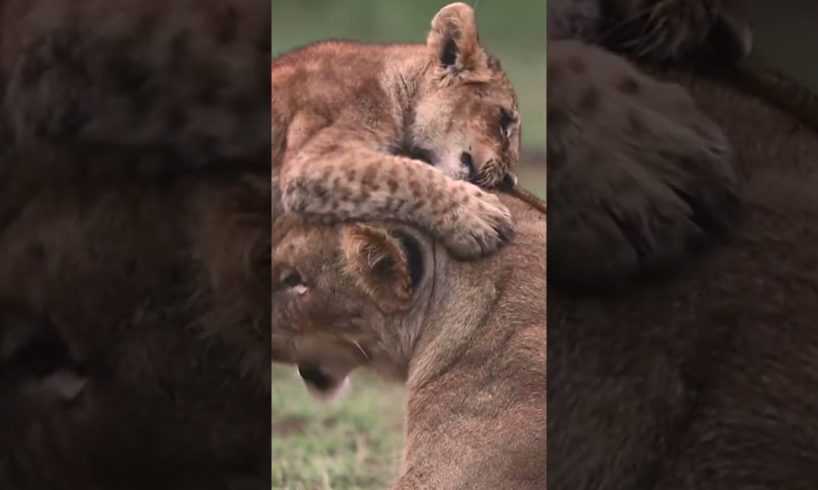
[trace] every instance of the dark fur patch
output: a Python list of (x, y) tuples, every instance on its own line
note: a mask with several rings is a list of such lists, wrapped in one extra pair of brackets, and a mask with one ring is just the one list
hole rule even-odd
[(427, 149), (413, 145), (404, 143), (404, 144), (392, 146), (389, 148), (389, 152), (394, 155), (410, 158), (422, 161), (428, 164), (433, 164), (436, 160), (434, 153)]
[(424, 273), (423, 255), (419, 243), (413, 238), (404, 234), (400, 233), (397, 236), (406, 255), (411, 281), (411, 287), (414, 292), (422, 278)]
[[(0, 221), (5, 232), (1, 241), (0, 290), (0, 340), (0, 466), (13, 472), (0, 472), (0, 486), (34, 488), (84, 488), (148, 488), (177, 482), (204, 467), (213, 469), (208, 475), (218, 482), (236, 472), (262, 477), (269, 468), (268, 410), (264, 410), (264, 388), (269, 389), (270, 252), (270, 176), (260, 172), (256, 179), (242, 171), (158, 179), (134, 177), (116, 166), (139, 151), (91, 152), (79, 163), (60, 152), (49, 160), (45, 146), (35, 152), (0, 161), (0, 181), (10, 184), (0, 198)], [(66, 374), (87, 380), (79, 398), (67, 400), (64, 384)]]
[(221, 11), (215, 20), (215, 27), (214, 31), (216, 35), (217, 42), (221, 44), (228, 44), (232, 42), (236, 39), (238, 32), (238, 14), (235, 8), (227, 6), (222, 13)]
[(452, 38), (448, 38), (444, 44), (440, 57), (443, 66), (447, 67), (452, 67), (456, 63), (458, 54), (456, 41)]
[(620, 91), (625, 94), (631, 95), (635, 95), (639, 92), (641, 88), (639, 82), (635, 78), (631, 77), (626, 77), (620, 82), (619, 87)]
[(491, 70), (495, 73), (501, 73), (503, 70), (501, 63), (499, 59), (493, 55), (487, 53), (487, 64), (490, 70)]
[(594, 110), (598, 107), (600, 99), (600, 92), (593, 87), (588, 87), (583, 93), (578, 103), (580, 109), (584, 112), (589, 112)]
[(0, 365), (1, 379), (8, 381), (15, 377), (44, 376), (62, 367), (71, 367), (75, 364), (71, 361), (67, 345), (54, 328), (19, 304), (0, 300)]

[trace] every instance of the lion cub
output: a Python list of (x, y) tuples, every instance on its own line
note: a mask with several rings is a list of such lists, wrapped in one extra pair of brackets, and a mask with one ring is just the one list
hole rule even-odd
[(361, 218), (398, 219), (422, 226), (440, 238), (460, 257), (473, 257), (495, 250), (512, 232), (511, 215), (495, 196), (480, 189), (514, 185), (520, 142), (520, 120), (515, 93), (499, 62), (479, 44), (474, 12), (470, 6), (458, 2), (444, 7), (433, 19), (425, 45), (372, 45), (335, 41), (322, 42), (281, 56), (272, 62), (272, 178), (278, 182), (285, 211), (321, 216), (332, 221)]
[(290, 221), (272, 257), (273, 323), (288, 326), (273, 333), (273, 351), (279, 360), (298, 364), (302, 378), (314, 393), (329, 394), (341, 388), (350, 370), (363, 365), (405, 382), (409, 391), (404, 459), (401, 475), (393, 489), (462, 489), (521, 490), (546, 488), (546, 302), (545, 216), (512, 197), (500, 196), (516, 216), (517, 230), (514, 241), (493, 255), (476, 261), (457, 261), (418, 228), (392, 223), (313, 225)]

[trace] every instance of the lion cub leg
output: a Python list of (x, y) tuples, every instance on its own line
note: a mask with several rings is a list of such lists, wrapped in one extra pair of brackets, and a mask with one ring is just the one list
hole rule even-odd
[(718, 126), (699, 111), (691, 97), (679, 85), (660, 82), (643, 74), (622, 58), (600, 49), (574, 41), (551, 41), (548, 50), (548, 134), (549, 256), (552, 278), (582, 286), (620, 283), (641, 272), (652, 272), (682, 262), (695, 246), (732, 224), (737, 210), (737, 178), (731, 165), (728, 141)]
[(477, 257), (493, 251), (513, 234), (513, 226), (511, 214), (495, 195), (487, 192), (468, 182), (452, 179), (439, 170), (421, 161), (393, 155), (373, 149), (362, 142), (349, 140), (348, 134), (340, 135), (328, 129), (295, 154), (285, 158), (280, 181), (283, 203), (286, 211), (319, 216), (329, 221), (357, 219), (395, 219), (419, 225), (441, 239), (452, 252), (462, 258)]

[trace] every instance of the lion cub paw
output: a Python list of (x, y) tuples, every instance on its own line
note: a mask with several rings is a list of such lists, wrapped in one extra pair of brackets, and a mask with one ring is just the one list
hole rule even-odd
[(493, 252), (513, 236), (514, 230), (512, 215), (508, 209), (495, 195), (481, 190), (469, 184), (465, 184), (452, 194), (453, 201), (451, 209), (440, 218), (436, 224), (440, 237), (453, 255), (465, 259), (477, 258)]
[(559, 283), (581, 287), (608, 286), (629, 281), (638, 275), (662, 272), (685, 261), (695, 249), (734, 224), (738, 208), (738, 180), (730, 161), (730, 146), (721, 129), (700, 111), (693, 100), (680, 86), (652, 79), (616, 55), (579, 43), (567, 41), (549, 43), (548, 72), (548, 156), (549, 236), (548, 249), (551, 277)]

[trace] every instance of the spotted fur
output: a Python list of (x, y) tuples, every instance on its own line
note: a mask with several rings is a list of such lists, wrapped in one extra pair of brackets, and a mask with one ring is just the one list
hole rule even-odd
[(473, 257), (493, 251), (513, 233), (511, 215), (495, 196), (477, 187), (492, 188), (513, 182), (520, 144), (520, 124), (515, 93), (499, 63), (479, 43), (473, 8), (459, 2), (445, 7), (432, 19), (432, 28), (425, 44), (405, 45), (367, 45), (351, 42), (322, 42), (280, 57), (272, 63), (272, 169), (278, 182), (285, 211), (317, 216), (330, 221), (361, 218), (398, 219), (420, 225), (442, 239), (460, 257)]
[(151, 151), (165, 168), (180, 169), (199, 168), (212, 165), (265, 165), (269, 154), (269, 108), (259, 102), (268, 98), (266, 72), (270, 57), (270, 3), (265, 0), (200, 1), (56, 0), (10, 0), (0, 3), (0, 78), (3, 88), (2, 118), (5, 131), (16, 145), (38, 146), (47, 143), (83, 155), (103, 147), (133, 148), (144, 155)]

